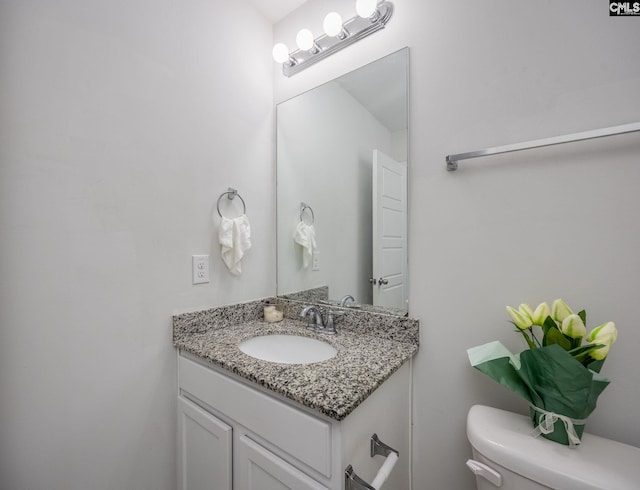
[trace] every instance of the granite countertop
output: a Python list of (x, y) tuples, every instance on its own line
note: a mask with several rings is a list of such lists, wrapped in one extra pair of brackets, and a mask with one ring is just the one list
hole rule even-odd
[[(174, 331), (174, 345), (178, 348), (303, 405), (339, 421), (345, 418), (396, 370), (417, 352), (417, 342), (405, 342), (340, 328), (337, 335), (318, 334), (308, 330), (302, 321), (286, 318), (281, 322), (273, 323), (252, 319), (214, 329), (183, 331)], [(269, 334), (292, 334), (317, 338), (330, 344), (337, 349), (337, 354), (329, 360), (310, 364), (285, 364), (263, 361), (244, 354), (238, 347), (241, 342), (252, 337)]]

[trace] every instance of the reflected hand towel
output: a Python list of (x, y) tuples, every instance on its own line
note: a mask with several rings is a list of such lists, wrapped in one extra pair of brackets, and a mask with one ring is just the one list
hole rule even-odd
[(311, 262), (314, 251), (316, 247), (315, 230), (313, 225), (309, 225), (301, 221), (300, 221), (295, 228), (293, 236), (294, 241), (302, 247), (302, 252), (303, 268), (307, 268)]
[(241, 266), (241, 261), (246, 251), (251, 248), (250, 233), (250, 226), (249, 221), (246, 215), (231, 219), (221, 217), (219, 232), (219, 242), (221, 246), (221, 256), (223, 261), (231, 273), (235, 275), (240, 275), (242, 271)]

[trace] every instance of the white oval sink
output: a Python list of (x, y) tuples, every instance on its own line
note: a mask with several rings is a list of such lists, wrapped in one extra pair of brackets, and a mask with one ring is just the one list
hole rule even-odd
[(295, 335), (275, 334), (270, 335), (260, 336), (250, 338), (240, 343), (239, 347), (242, 352), (252, 357), (266, 361), (289, 364), (307, 364), (324, 361), (335, 356), (337, 351), (334, 347), (323, 341), (308, 337)]

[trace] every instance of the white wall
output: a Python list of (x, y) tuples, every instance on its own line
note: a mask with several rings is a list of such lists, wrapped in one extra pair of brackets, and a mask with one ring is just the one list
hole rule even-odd
[[(278, 188), (277, 207), (279, 215), (278, 224), (278, 293), (290, 293), (327, 285), (330, 299), (338, 299), (347, 294), (353, 295), (358, 302), (372, 304), (371, 287), (367, 279), (372, 275), (372, 194), (371, 187), (374, 148), (391, 153), (392, 133), (337, 83), (328, 83), (303, 96), (289, 100), (278, 107), (277, 140), (278, 161), (277, 180)], [(317, 250), (320, 254), (320, 271), (302, 267), (302, 250), (292, 239), (294, 227), (300, 222), (300, 202), (306, 202), (314, 211)], [(310, 215), (307, 210), (304, 221), (310, 222)]]
[[(0, 318), (0, 485), (4, 490), (175, 489), (176, 369), (170, 321), (173, 309), (222, 304), (274, 294), (275, 284), (273, 138), (272, 25), (244, 2), (235, 0), (134, 1), (36, 0), (0, 0)], [(253, 247), (247, 254), (242, 278), (233, 277), (223, 268), (215, 240), (217, 228), (216, 199), (229, 185), (237, 188), (246, 201), (253, 228)], [(191, 254), (211, 254), (211, 284), (191, 286)]]
[[(612, 379), (586, 429), (591, 432), (640, 446), (640, 425), (636, 424), (640, 390), (636, 374), (640, 368), (636, 305), (640, 282), (640, 201), (637, 191), (640, 180), (640, 135), (631, 135), (462, 163), (457, 173), (446, 172), (444, 157), (449, 154), (640, 120), (637, 90), (640, 85), (640, 27), (637, 18), (610, 18), (605, 4), (596, 1), (534, 2), (505, 0), (448, 2), (409, 0), (395, 2), (396, 10), (387, 28), (288, 79), (274, 72), (276, 103), (405, 46), (410, 46), (409, 194), (410, 314), (421, 319), (422, 344), (414, 365), (414, 489), (470, 489), (474, 482), (463, 466), (470, 452), (465, 433), (465, 415), (471, 405), (479, 402), (525, 413), (525, 403), (467, 365), (466, 348), (498, 338), (517, 351), (522, 347), (507, 321), (504, 306), (563, 297), (571, 306), (588, 309), (590, 327), (612, 318), (617, 323), (621, 336), (602, 372)], [(276, 26), (275, 40), (291, 43), (297, 29), (306, 26), (319, 31), (324, 14), (333, 7), (347, 18), (354, 14), (351, 1), (311, 1)]]

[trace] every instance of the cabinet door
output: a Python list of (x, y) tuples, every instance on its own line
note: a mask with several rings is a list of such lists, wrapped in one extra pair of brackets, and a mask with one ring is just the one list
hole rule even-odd
[(304, 474), (277, 456), (256, 443), (243, 434), (236, 444), (234, 467), (235, 467), (235, 488), (245, 490), (328, 490), (327, 488)]
[(185, 398), (178, 396), (178, 490), (232, 490), (232, 428)]

